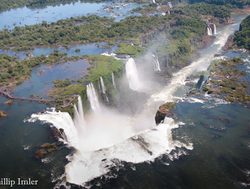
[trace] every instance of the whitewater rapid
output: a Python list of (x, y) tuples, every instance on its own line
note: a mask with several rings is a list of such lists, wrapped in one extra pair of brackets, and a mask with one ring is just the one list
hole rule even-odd
[[(184, 85), (186, 78), (194, 72), (206, 70), (212, 61), (215, 54), (218, 53), (225, 44), (229, 35), (231, 35), (238, 27), (237, 23), (225, 27), (220, 31), (218, 31), (217, 36), (214, 43), (204, 51), (201, 51), (201, 57), (188, 66), (175, 73), (169, 84), (159, 91), (151, 96), (148, 100), (143, 111), (133, 117), (129, 117), (104, 107), (100, 104), (96, 98), (95, 90), (93, 84), (89, 84), (87, 87), (89, 90), (88, 96), (93, 105), (92, 109), (93, 113), (91, 113), (84, 118), (85, 125), (84, 126), (84, 132), (79, 134), (78, 130), (74, 122), (68, 113), (63, 112), (49, 111), (31, 116), (30, 121), (35, 121), (39, 120), (43, 122), (48, 123), (53, 127), (64, 130), (66, 137), (64, 141), (67, 145), (76, 149), (75, 153), (68, 156), (69, 163), (65, 166), (65, 179), (67, 182), (83, 186), (94, 179), (104, 175), (110, 175), (112, 167), (118, 169), (122, 162), (138, 163), (152, 161), (164, 154), (169, 154), (173, 149), (181, 147), (191, 150), (193, 144), (184, 144), (178, 141), (172, 140), (172, 129), (176, 128), (180, 125), (170, 118), (165, 118), (165, 123), (155, 127), (154, 116), (157, 110), (156, 107), (163, 102), (175, 101), (175, 93), (178, 88)], [(140, 89), (142, 85), (136, 76), (133, 80), (134, 73), (136, 70), (134, 62), (130, 59), (127, 68), (130, 72), (127, 73), (130, 80), (130, 86), (136, 90)], [(83, 111), (76, 107), (76, 111)], [(79, 114), (80, 119), (84, 119), (82, 118)], [(79, 121), (77, 123), (79, 128)]]

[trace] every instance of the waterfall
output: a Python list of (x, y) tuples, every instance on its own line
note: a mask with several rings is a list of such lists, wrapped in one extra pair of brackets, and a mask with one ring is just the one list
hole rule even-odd
[(82, 129), (84, 129), (86, 125), (86, 122), (85, 121), (83, 109), (81, 96), (78, 96), (78, 101), (77, 105), (78, 106), (74, 105), (74, 124), (76, 127), (78, 131), (82, 131)]
[(102, 94), (103, 94), (107, 102), (109, 102), (109, 99), (106, 93), (106, 89), (103, 78), (102, 77), (101, 75), (100, 77), (100, 82)]
[(81, 96), (78, 96), (78, 107), (77, 105), (79, 115), (80, 117), (80, 123), (84, 124), (85, 122), (83, 109)]
[(114, 88), (116, 89), (115, 77), (113, 71), (112, 73), (112, 83)]
[(154, 0), (151, 1), (153, 2), (151, 3), (156, 4), (156, 1)]
[(140, 91), (138, 90), (142, 89), (142, 85), (140, 80), (139, 79), (137, 68), (135, 62), (133, 58), (129, 58), (126, 63), (126, 77), (127, 77), (130, 89), (137, 91)]
[(173, 7), (172, 2), (168, 2), (168, 5), (171, 10)]
[[(80, 120), (80, 116), (77, 108), (75, 104), (74, 107), (74, 118), (73, 122), (74, 120), (74, 125), (77, 126), (79, 126), (80, 125), (79, 120)], [(80, 127), (79, 128), (80, 130)]]
[(152, 55), (154, 59), (153, 64), (154, 71), (159, 72), (161, 72), (160, 64), (157, 56), (153, 54), (154, 55)]
[(101, 89), (103, 94), (106, 94), (106, 89), (102, 76), (100, 77)]
[(87, 86), (87, 96), (90, 103), (91, 108), (93, 112), (99, 112), (100, 110), (100, 105), (95, 89), (93, 83), (89, 83)]
[(213, 35), (216, 35), (217, 33), (217, 29), (215, 24), (213, 24)]
[(207, 26), (207, 34), (208, 36), (212, 36), (213, 34), (212, 30), (210, 26)]

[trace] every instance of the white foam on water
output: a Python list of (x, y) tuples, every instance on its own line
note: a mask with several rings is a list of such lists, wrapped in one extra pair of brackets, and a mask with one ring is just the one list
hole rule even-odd
[(192, 97), (188, 98), (187, 97), (187, 101), (190, 103), (200, 103), (204, 104), (206, 102), (204, 100)]
[[(152, 161), (159, 156), (170, 152), (177, 147), (183, 147), (192, 149), (192, 145), (188, 146), (174, 140), (173, 142), (171, 130), (178, 127), (178, 125), (172, 118), (166, 118), (165, 123), (158, 126), (152, 129), (153, 125), (149, 120), (144, 120), (144, 115), (138, 116), (138, 119), (124, 116), (109, 110), (104, 110), (102, 114), (92, 114), (86, 117), (87, 125), (87, 130), (82, 134), (76, 133), (77, 130), (73, 129), (75, 126), (68, 113), (62, 112), (47, 112), (40, 114), (33, 114), (30, 119), (30, 121), (39, 120), (51, 124), (58, 129), (63, 129), (67, 138), (63, 139), (70, 147), (74, 147), (77, 151), (73, 154), (68, 156), (69, 163), (65, 166), (65, 175), (67, 182), (83, 186), (88, 182), (96, 178), (104, 175), (110, 172), (110, 169), (118, 165), (112, 160), (116, 159), (120, 162), (121, 161), (136, 163), (148, 161)], [(139, 129), (135, 129), (139, 123), (145, 124), (145, 122), (149, 123), (146, 130)]]
[(162, 124), (154, 129), (149, 129), (142, 132), (127, 139), (108, 148), (103, 148), (99, 150), (93, 151), (83, 152), (79, 151), (71, 156), (69, 157), (70, 163), (66, 167), (66, 177), (68, 182), (73, 183), (84, 186), (87, 182), (92, 180), (97, 177), (105, 175), (111, 171), (109, 170), (117, 165), (117, 161), (112, 161), (116, 159), (120, 162), (122, 161), (134, 163), (139, 163), (147, 161), (152, 161), (159, 156), (170, 152), (177, 147), (186, 147), (192, 150), (192, 145), (186, 146), (181, 143), (175, 143), (172, 139), (171, 129), (175, 128), (178, 126), (172, 122), (174, 121), (170, 119), (170, 123), (166, 124)]

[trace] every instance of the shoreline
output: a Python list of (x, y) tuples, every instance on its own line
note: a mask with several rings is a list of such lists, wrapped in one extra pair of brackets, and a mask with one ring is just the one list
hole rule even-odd
[(12, 100), (25, 101), (34, 101), (40, 103), (47, 104), (53, 102), (55, 102), (55, 100), (46, 99), (42, 98), (38, 98), (32, 97), (34, 98), (30, 97), (31, 98), (25, 97), (17, 97), (12, 95), (10, 91), (7, 90), (9, 89), (0, 88), (0, 96), (3, 96), (7, 98)]

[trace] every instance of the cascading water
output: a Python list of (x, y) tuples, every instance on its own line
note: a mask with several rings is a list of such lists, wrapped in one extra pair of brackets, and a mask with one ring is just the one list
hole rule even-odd
[(103, 94), (106, 94), (106, 89), (102, 76), (100, 77), (101, 89)]
[(213, 35), (216, 35), (217, 33), (217, 29), (215, 24), (213, 24)]
[(213, 34), (212, 30), (210, 26), (207, 26), (207, 34), (208, 36), (212, 36)]
[(112, 76), (111, 74), (112, 79), (112, 83), (114, 88), (116, 89), (116, 85), (114, 73), (112, 71)]
[(82, 101), (80, 96), (78, 96), (78, 102), (77, 107), (75, 104), (74, 107), (74, 125), (79, 129), (77, 130), (81, 131), (85, 128), (86, 124), (85, 120), (84, 115), (82, 104)]
[(173, 7), (173, 6), (172, 2), (168, 2), (168, 5), (171, 10)]
[(100, 112), (100, 105), (97, 94), (96, 93), (93, 83), (89, 83), (87, 86), (87, 96), (90, 103), (91, 108), (93, 112)]
[(109, 102), (109, 99), (106, 93), (106, 89), (103, 78), (102, 77), (101, 75), (100, 79), (101, 89), (102, 93), (104, 96), (106, 101)]
[(160, 64), (157, 56), (153, 54), (154, 55), (152, 55), (154, 59), (153, 62), (153, 67), (155, 72), (161, 72)]
[(156, 4), (156, 1), (154, 0), (151, 1), (153, 2), (151, 3)]
[(137, 91), (143, 90), (142, 89), (143, 87), (141, 82), (139, 78), (137, 68), (135, 62), (133, 58), (129, 58), (126, 63), (126, 74), (128, 81), (130, 89)]

